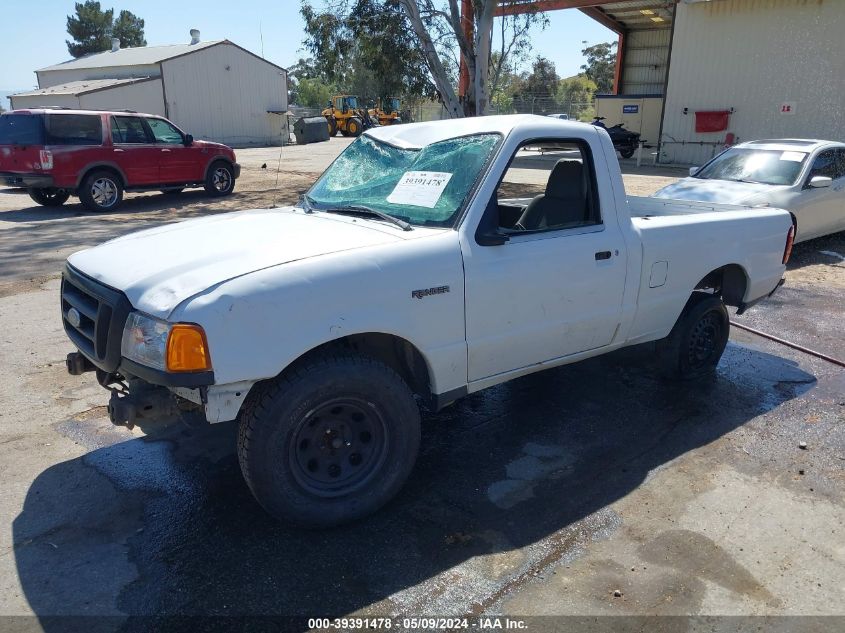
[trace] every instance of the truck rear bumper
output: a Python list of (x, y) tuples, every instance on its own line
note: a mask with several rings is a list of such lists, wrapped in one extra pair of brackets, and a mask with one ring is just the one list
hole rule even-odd
[(10, 187), (33, 188), (52, 188), (55, 186), (53, 177), (49, 175), (29, 173), (0, 172), (0, 184)]

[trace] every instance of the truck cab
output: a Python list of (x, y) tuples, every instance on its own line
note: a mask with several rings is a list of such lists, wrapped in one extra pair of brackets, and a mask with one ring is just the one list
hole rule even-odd
[(384, 127), (367, 131), (344, 151), (295, 206), (219, 215), (140, 232), (70, 256), (63, 279), (62, 312), (66, 331), (78, 350), (67, 359), (72, 374), (96, 370), (99, 381), (113, 390), (110, 406), (114, 423), (132, 424), (155, 412), (162, 401), (196, 407), (210, 423), (237, 419), (239, 456), (244, 477), (259, 502), (275, 517), (312, 528), (335, 525), (370, 514), (396, 494), (412, 469), (420, 441), (419, 403), (436, 410), (467, 394), (531, 373), (635, 344), (653, 342), (667, 375), (693, 379), (715, 371), (730, 332), (726, 304), (743, 311), (777, 290), (795, 233), (790, 214), (782, 210), (627, 197), (612, 142), (606, 132), (593, 126), (526, 114)]

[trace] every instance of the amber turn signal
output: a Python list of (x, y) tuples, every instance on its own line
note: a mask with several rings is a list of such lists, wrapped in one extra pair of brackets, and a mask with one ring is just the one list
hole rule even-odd
[(211, 365), (205, 333), (200, 326), (191, 324), (174, 324), (171, 328), (168, 338), (166, 352), (166, 359), (167, 371), (174, 372), (189, 372), (211, 370)]

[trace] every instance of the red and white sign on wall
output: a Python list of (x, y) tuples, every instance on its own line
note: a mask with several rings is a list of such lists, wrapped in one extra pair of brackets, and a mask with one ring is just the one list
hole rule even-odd
[(794, 115), (796, 111), (796, 102), (783, 102), (780, 106), (780, 114), (785, 115)]

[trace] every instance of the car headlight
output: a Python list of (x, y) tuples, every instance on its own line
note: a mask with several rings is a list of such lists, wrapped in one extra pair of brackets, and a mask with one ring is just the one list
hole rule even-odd
[(121, 342), (121, 356), (140, 364), (160, 370), (172, 372), (187, 372), (211, 370), (211, 365), (205, 333), (201, 327), (195, 324), (177, 323), (173, 324), (138, 312), (132, 312), (126, 321)]

